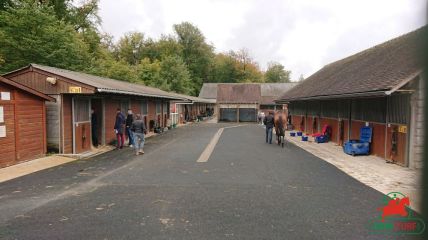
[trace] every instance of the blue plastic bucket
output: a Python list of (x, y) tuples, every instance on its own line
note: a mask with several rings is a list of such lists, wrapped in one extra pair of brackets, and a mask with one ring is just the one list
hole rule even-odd
[(303, 133), (299, 131), (298, 133), (297, 131), (297, 136), (302, 136), (303, 134)]
[(296, 135), (296, 133), (294, 132), (290, 132), (290, 136), (293, 137), (297, 136)]
[(308, 136), (302, 136), (302, 141), (308, 141)]

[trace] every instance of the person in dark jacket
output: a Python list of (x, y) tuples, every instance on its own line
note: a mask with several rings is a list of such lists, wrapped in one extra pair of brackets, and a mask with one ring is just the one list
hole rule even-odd
[(129, 142), (129, 147), (133, 147), (134, 143), (134, 139), (133, 134), (131, 131), (131, 127), (134, 120), (134, 117), (131, 109), (128, 109), (128, 114), (126, 120), (126, 135), (128, 136)]
[(91, 127), (92, 143), (94, 147), (98, 147), (98, 124), (97, 113), (96, 115), (95, 111), (93, 107), (91, 110)]
[(131, 128), (132, 131), (134, 135), (134, 141), (135, 155), (144, 154), (143, 148), (145, 140), (144, 137), (147, 131), (143, 120), (140, 114), (137, 114), (136, 116), (136, 120), (132, 123)]
[(268, 117), (267, 115), (264, 119), (264, 123), (266, 127), (266, 143), (272, 144), (272, 132), (274, 125), (274, 119), (273, 112), (269, 112)]
[(124, 133), (125, 117), (123, 113), (121, 111), (119, 107), (117, 110), (117, 111), (115, 123), (114, 128), (117, 138), (117, 145), (116, 149), (122, 149), (124, 144)]

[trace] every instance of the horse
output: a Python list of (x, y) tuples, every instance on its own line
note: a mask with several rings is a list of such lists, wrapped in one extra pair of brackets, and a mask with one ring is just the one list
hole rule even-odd
[(285, 137), (285, 130), (287, 123), (287, 117), (285, 113), (281, 111), (279, 111), (274, 114), (274, 125), (277, 139), (277, 143), (279, 146), (281, 142), (280, 140), (280, 136)]

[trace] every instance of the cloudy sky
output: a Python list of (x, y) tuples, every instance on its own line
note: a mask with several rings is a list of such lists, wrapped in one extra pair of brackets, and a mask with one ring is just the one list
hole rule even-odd
[(265, 69), (269, 61), (275, 61), (279, 62), (292, 72), (292, 79), (296, 79), (302, 74), (307, 77), (328, 63), (342, 58), (423, 26), (425, 22), (425, 0), (120, 0), (100, 0), (100, 13), (102, 20), (102, 30), (113, 35), (116, 40), (126, 32), (135, 31), (140, 31), (153, 38), (157, 38), (162, 34), (172, 34), (172, 25), (185, 21), (191, 22), (201, 29), (208, 42), (214, 45), (217, 52), (247, 48), (254, 59)]

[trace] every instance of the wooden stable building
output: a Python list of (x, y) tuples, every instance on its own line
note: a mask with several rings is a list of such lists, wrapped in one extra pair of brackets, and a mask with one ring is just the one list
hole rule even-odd
[(171, 119), (173, 124), (182, 124), (187, 122), (196, 121), (200, 117), (206, 117), (210, 115), (215, 116), (215, 107), (216, 99), (206, 99), (192, 96), (184, 95), (179, 94), (182, 98), (188, 99), (187, 100), (175, 101), (171, 101)]
[(91, 141), (91, 109), (94, 109), (97, 116), (98, 127), (97, 131), (99, 144), (104, 145), (109, 144), (115, 141), (116, 137), (113, 128), (118, 107), (125, 116), (128, 109), (132, 109), (134, 114), (141, 113), (150, 131), (153, 131), (155, 127), (165, 128), (170, 115), (169, 108), (169, 100), (184, 100), (175, 94), (166, 92), (159, 89), (117, 80), (46, 66), (32, 64), (3, 76), (15, 82), (37, 90), (55, 99), (57, 101), (48, 103), (46, 115), (47, 126), (47, 143), (49, 148), (63, 154), (77, 154), (90, 151), (92, 146)]
[(216, 100), (216, 109), (215, 111), (219, 121), (238, 122), (256, 122), (257, 118), (258, 112), (263, 112), (274, 111), (283, 109), (283, 105), (274, 102), (274, 100), (280, 97), (283, 93), (297, 85), (297, 83), (204, 83), (200, 92), (199, 98)]
[(340, 145), (350, 139), (359, 139), (360, 129), (364, 126), (369, 126), (373, 129), (371, 145), (371, 154), (390, 160), (400, 165), (415, 168), (422, 168), (423, 132), (423, 91), (426, 81), (424, 77), (422, 60), (424, 37), (428, 31), (425, 27), (341, 60), (329, 64), (286, 93), (277, 103), (287, 103), (291, 117), (291, 122), (295, 129), (300, 130), (308, 134), (320, 132), (324, 125), (330, 125), (332, 129), (332, 141)]
[(44, 156), (47, 150), (46, 132), (45, 101), (55, 101), (55, 99), (26, 86), (17, 83), (6, 78), (0, 77), (0, 168), (15, 164), (21, 162)]

